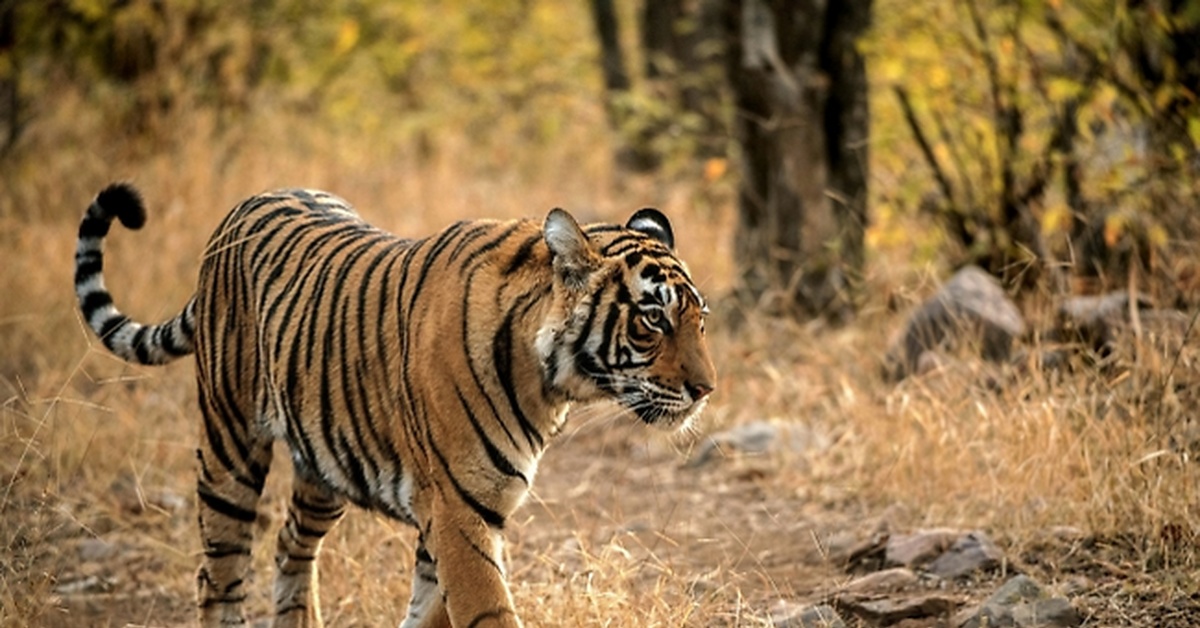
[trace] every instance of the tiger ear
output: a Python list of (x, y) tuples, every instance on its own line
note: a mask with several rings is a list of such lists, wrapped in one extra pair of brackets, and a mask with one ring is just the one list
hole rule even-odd
[(653, 208), (643, 208), (633, 214), (627, 223), (626, 228), (643, 233), (661, 242), (673, 251), (675, 242), (672, 228), (667, 217), (658, 210)]
[(556, 275), (569, 287), (580, 288), (586, 283), (587, 276), (596, 268), (598, 260), (589, 240), (573, 217), (562, 208), (555, 208), (548, 215), (544, 224), (544, 238), (550, 250)]

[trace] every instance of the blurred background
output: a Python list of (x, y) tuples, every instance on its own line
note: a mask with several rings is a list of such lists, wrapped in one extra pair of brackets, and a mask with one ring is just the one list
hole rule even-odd
[[(611, 420), (584, 421), (561, 457), (548, 456), (529, 523), (517, 526), (513, 560), (532, 582), (517, 601), (569, 626), (644, 613), (642, 625), (759, 625), (779, 600), (818, 602), (851, 573), (825, 550), (836, 532), (949, 526), (987, 529), (1021, 570), (1061, 586), (1091, 625), (1171, 625), (1163, 609), (1184, 609), (1180, 626), (1197, 618), (1197, 479), (1192, 460), (1197, 401), (1196, 312), (1200, 292), (1200, 0), (587, 0), (448, 0), (436, 3), (401, 0), (0, 0), (0, 548), (0, 621), (13, 626), (187, 622), (197, 545), (190, 497), (195, 418), (190, 363), (155, 371), (116, 363), (92, 340), (75, 312), (71, 264), (77, 220), (95, 192), (112, 180), (132, 180), (146, 195), (150, 218), (143, 233), (114, 232), (106, 274), (119, 305), (139, 320), (171, 317), (190, 295), (205, 241), (226, 210), (248, 195), (275, 187), (320, 187), (347, 198), (370, 221), (404, 236), (423, 235), (461, 218), (541, 217), (558, 205), (586, 220), (621, 221), (641, 206), (661, 207), (675, 224), (680, 253), (715, 306), (712, 340), (723, 382), (702, 431), (715, 434), (760, 422), (806, 430), (807, 445), (740, 462), (684, 464), (695, 451), (674, 441), (643, 451), (644, 432), (612, 435)], [(395, 543), (398, 564), (410, 563), (411, 540), (402, 528), (365, 514), (349, 518), (326, 568), (343, 625), (399, 620), (408, 585), (402, 568), (382, 577), (363, 549)], [(620, 487), (655, 487), (653, 505), (622, 494), (584, 495), (563, 475), (580, 463), (580, 450)], [(1004, 330), (1002, 356), (957, 331), (931, 331), (930, 298), (960, 320)], [(954, 302), (943, 281), (966, 266), (982, 269), (992, 302)], [(586, 571), (613, 594), (591, 604), (547, 605), (547, 595), (576, 592)], [(659, 544), (611, 546), (630, 528), (670, 539), (676, 558), (663, 558)], [(987, 578), (964, 590), (954, 609), (987, 596)], [(710, 504), (696, 496), (724, 490), (739, 509)], [(264, 504), (265, 530), (282, 515), (282, 501)], [(960, 336), (967, 350), (944, 358), (945, 339)], [(690, 524), (671, 515), (681, 503), (698, 513)], [(1148, 337), (1159, 317), (1175, 332)], [(657, 512), (634, 526), (626, 513)]]

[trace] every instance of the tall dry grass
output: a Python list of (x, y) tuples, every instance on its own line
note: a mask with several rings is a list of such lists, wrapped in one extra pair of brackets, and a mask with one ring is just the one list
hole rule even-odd
[[(1074, 373), (986, 372), (968, 363), (891, 386), (877, 378), (887, 332), (901, 323), (882, 295), (914, 291), (908, 280), (932, 272), (907, 265), (909, 251), (900, 246), (873, 250), (867, 301), (859, 321), (841, 330), (748, 316), (714, 320), (712, 341), (723, 382), (703, 429), (714, 430), (759, 419), (801, 422), (829, 438), (827, 448), (772, 458), (741, 483), (721, 475), (691, 477), (677, 468), (687, 446), (671, 445), (626, 463), (618, 457), (600, 476), (629, 492), (651, 491), (657, 500), (648, 513), (621, 513), (621, 493), (604, 502), (590, 493), (564, 498), (580, 479), (552, 475), (579, 471), (580, 460), (551, 457), (509, 549), (519, 607), (542, 625), (670, 626), (759, 624), (771, 599), (813, 596), (839, 574), (804, 561), (838, 530), (865, 532), (884, 519), (895, 529), (941, 525), (985, 528), (1020, 560), (1028, 560), (1048, 532), (1067, 528), (1122, 549), (1107, 561), (1116, 570), (1196, 593), (1197, 474), (1182, 421), (1196, 406), (1181, 407), (1179, 383), (1196, 382), (1196, 333), (1175, 357), (1148, 349), (1116, 370), (1080, 369)], [(96, 583), (98, 601), (109, 588), (136, 589), (145, 599), (96, 622), (159, 624), (188, 619), (198, 545), (190, 508), (196, 426), (195, 398), (188, 360), (162, 369), (131, 367), (109, 357), (78, 320), (71, 285), (75, 222), (96, 190), (113, 179), (133, 180), (146, 194), (151, 219), (139, 234), (116, 228), (109, 240), (107, 280), (121, 307), (140, 320), (172, 316), (190, 294), (206, 237), (227, 208), (250, 193), (287, 184), (327, 188), (352, 200), (369, 220), (401, 234), (423, 234), (462, 217), (538, 216), (559, 205), (590, 219), (619, 220), (640, 206), (657, 205), (674, 218), (682, 252), (707, 293), (720, 300), (731, 285), (731, 196), (724, 182), (630, 180), (613, 172), (600, 111), (584, 110), (569, 140), (528, 152), (513, 144), (476, 148), (467, 137), (448, 135), (432, 157), (391, 138), (353, 138), (285, 116), (264, 116), (236, 132), (217, 136), (204, 115), (183, 116), (174, 132), (152, 147), (123, 145), (105, 132), (102, 117), (69, 100), (33, 132), (32, 149), (5, 169), (0, 197), (0, 607), (0, 625), (68, 625), (86, 609), (64, 602), (64, 584)], [(413, 538), (404, 526), (356, 512), (331, 536), (322, 566), (327, 618), (338, 625), (373, 624), (403, 616)], [(86, 539), (105, 539), (129, 569), (116, 584), (80, 557)], [(264, 505), (263, 529), (280, 522), (287, 464), (277, 464)], [(610, 445), (604, 421), (570, 446), (601, 443), (593, 455), (639, 450)], [(260, 575), (252, 609), (267, 613), (267, 579)], [(271, 574), (271, 558), (257, 554), (257, 574)]]

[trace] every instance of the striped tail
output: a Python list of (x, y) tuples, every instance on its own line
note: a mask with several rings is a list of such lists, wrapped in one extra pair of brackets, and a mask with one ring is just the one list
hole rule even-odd
[(80, 224), (75, 259), (75, 289), (83, 317), (109, 350), (128, 362), (150, 365), (163, 364), (194, 352), (195, 302), (194, 296), (178, 316), (157, 325), (144, 325), (133, 321), (116, 308), (103, 280), (103, 243), (114, 217), (131, 230), (141, 229), (145, 221), (146, 214), (140, 194), (128, 183), (116, 183), (102, 190), (88, 208)]

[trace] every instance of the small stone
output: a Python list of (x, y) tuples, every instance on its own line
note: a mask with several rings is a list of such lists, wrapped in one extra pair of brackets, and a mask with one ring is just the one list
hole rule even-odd
[(948, 616), (960, 604), (956, 599), (942, 595), (933, 594), (913, 597), (862, 600), (852, 599), (839, 599), (838, 604), (845, 611), (873, 624), (890, 625), (905, 619), (913, 619)]
[(823, 605), (800, 607), (787, 603), (783, 603), (780, 608), (770, 614), (773, 628), (846, 628), (846, 624), (832, 607), (828, 605)]
[(1021, 602), (1041, 599), (1046, 595), (1041, 585), (1031, 578), (1023, 574), (1012, 577), (985, 601), (985, 606), (1011, 606)]
[(910, 567), (915, 567), (923, 565), (936, 558), (948, 550), (962, 534), (961, 531), (948, 528), (933, 528), (935, 529), (919, 530), (911, 534), (891, 536), (887, 542), (885, 559), (888, 564)]
[(107, 541), (97, 538), (90, 538), (82, 540), (77, 547), (80, 560), (84, 562), (89, 562), (100, 561), (110, 557), (116, 553), (116, 547)]
[(98, 593), (110, 591), (115, 583), (112, 579), (106, 578), (102, 576), (90, 575), (58, 583), (54, 590), (57, 594), (66, 596)]
[(933, 561), (927, 568), (929, 572), (947, 580), (959, 578), (976, 572), (990, 570), (998, 565), (1004, 556), (997, 546), (982, 532), (976, 531), (962, 536), (945, 552)]
[(1018, 626), (1025, 627), (1071, 627), (1080, 625), (1083, 620), (1068, 599), (1057, 597), (1017, 605), (1012, 608), (1011, 615)]
[(894, 592), (912, 586), (918, 582), (918, 576), (910, 569), (899, 567), (868, 574), (858, 578), (846, 584), (841, 590), (846, 593), (860, 594), (867, 593)]
[(687, 464), (688, 467), (698, 467), (734, 453), (746, 455), (765, 454), (775, 451), (803, 452), (812, 449), (823, 449), (829, 445), (829, 439), (815, 432), (806, 425), (792, 422), (756, 421), (728, 429), (710, 436), (703, 441)]
[(1067, 599), (1059, 597), (1050, 597), (1041, 585), (1027, 576), (1019, 575), (1010, 579), (977, 608), (959, 613), (952, 623), (962, 628), (997, 628), (1001, 627), (1040, 628), (1069, 628), (1082, 624), (1082, 618)]

